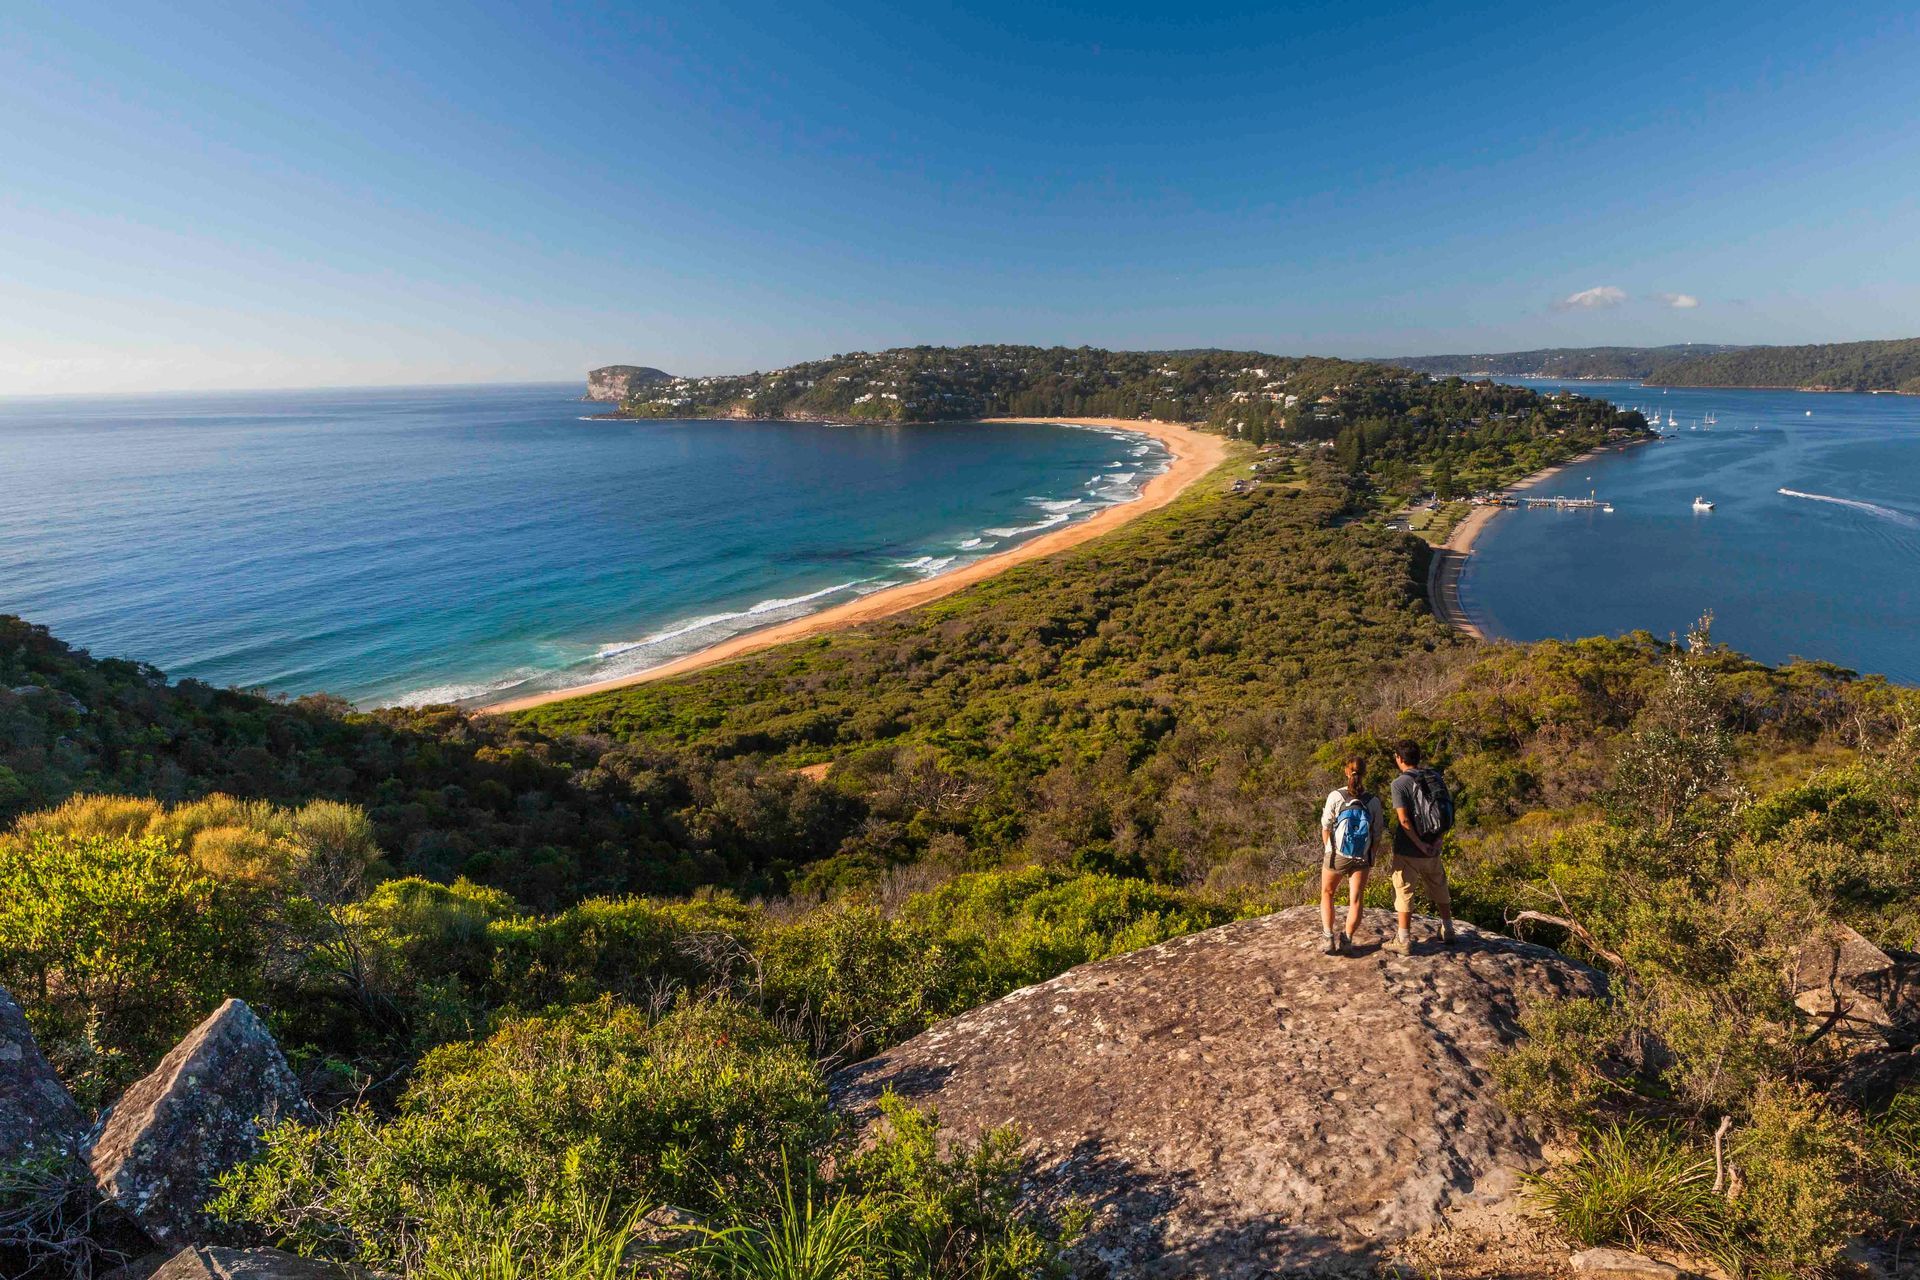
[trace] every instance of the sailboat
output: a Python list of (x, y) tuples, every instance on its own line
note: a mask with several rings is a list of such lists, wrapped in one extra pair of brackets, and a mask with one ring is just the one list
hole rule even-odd
[(1677, 428), (1677, 420), (1671, 410), (1668, 410), (1666, 425), (1670, 428)]

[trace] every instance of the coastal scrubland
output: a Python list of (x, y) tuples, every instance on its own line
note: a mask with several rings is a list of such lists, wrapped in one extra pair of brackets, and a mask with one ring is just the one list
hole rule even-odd
[[(1538, 1007), (1500, 1076), (1512, 1107), (1571, 1151), (1535, 1192), (1569, 1238), (1681, 1248), (1754, 1276), (1828, 1274), (1853, 1235), (1893, 1239), (1920, 1226), (1920, 1091), (1903, 1045), (1865, 1046), (1795, 1007), (1793, 962), (1811, 938), (1840, 924), (1895, 952), (1920, 941), (1920, 694), (1813, 661), (1765, 668), (1697, 634), (1479, 647), (1440, 627), (1424, 603), (1427, 546), (1373, 518), (1449, 474), (1461, 485), (1508, 480), (1639, 426), (1590, 401), (1382, 372), (1348, 376), (1323, 419), (1282, 415), (1251, 493), (1213, 482), (1106, 538), (902, 616), (672, 681), (495, 717), (442, 708), (364, 713), (321, 697), (285, 702), (179, 682), (132, 662), (95, 659), (16, 619), (0, 633), (0, 975), (76, 1096), (101, 1107), (225, 995), (261, 1008), (328, 1120), (284, 1127), (216, 1202), (232, 1235), (420, 1275), (604, 1276), (636, 1240), (698, 1275), (779, 1275), (782, 1242), (804, 1241), (835, 1275), (943, 1277), (1059, 1275), (1077, 1210), (1022, 1201), (1017, 1134), (946, 1146), (934, 1117), (897, 1106), (889, 1138), (859, 1150), (826, 1107), (823, 1075), (1003, 993), (1089, 961), (1301, 900), (1317, 871), (1316, 814), (1341, 754), (1415, 737), (1453, 780), (1462, 818), (1452, 865), (1460, 914), (1559, 947), (1609, 972), (1612, 998)], [(58, 1187), (19, 1168), (0, 1177), (0, 1233)], [(1716, 1137), (1738, 1189), (1712, 1189)]]

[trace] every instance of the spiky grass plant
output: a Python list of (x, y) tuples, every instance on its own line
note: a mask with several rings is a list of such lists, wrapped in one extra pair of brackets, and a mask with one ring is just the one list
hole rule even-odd
[(1716, 1255), (1726, 1250), (1727, 1201), (1713, 1188), (1714, 1160), (1670, 1130), (1635, 1121), (1592, 1130), (1580, 1138), (1577, 1157), (1568, 1164), (1529, 1179), (1532, 1196), (1568, 1236), (1586, 1245), (1628, 1245), (1638, 1250), (1656, 1244)]

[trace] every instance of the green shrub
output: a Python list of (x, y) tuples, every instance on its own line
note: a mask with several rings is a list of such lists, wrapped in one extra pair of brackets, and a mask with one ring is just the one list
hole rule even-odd
[(827, 907), (791, 924), (768, 930), (760, 945), (764, 967), (764, 1000), (807, 1033), (819, 1054), (836, 1058), (856, 1058), (917, 1033), (951, 1007), (953, 958), (925, 932), (865, 905)]
[(1051, 978), (1077, 965), (1144, 947), (1232, 920), (1234, 910), (1185, 892), (1141, 880), (1055, 868), (968, 874), (908, 901), (903, 918), (951, 949), (956, 967), (947, 1013), (973, 1007), (1018, 988)]
[(613, 1215), (663, 1200), (703, 1211), (721, 1203), (751, 1202), (759, 1189), (774, 1185), (790, 1151), (810, 1152), (830, 1126), (821, 1082), (809, 1059), (756, 1014), (724, 1003), (684, 1007), (654, 1022), (635, 1009), (604, 1001), (557, 1016), (510, 1021), (484, 1041), (443, 1046), (425, 1056), (393, 1119), (383, 1122), (359, 1108), (323, 1128), (282, 1127), (269, 1136), (266, 1155), (227, 1179), (217, 1211), (303, 1251), (394, 1267), (444, 1262), (500, 1239), (541, 1242), (555, 1254), (578, 1242), (577, 1206), (611, 1194)]
[(251, 996), (256, 985), (261, 938), (250, 893), (202, 872), (175, 844), (159, 836), (79, 835), (45, 830), (0, 840), (0, 982), (19, 1000), (50, 1058), (82, 1100), (97, 1105), (123, 1084), (148, 1070), (174, 1043), (229, 995)]
[(1525, 1038), (1493, 1061), (1492, 1075), (1507, 1105), (1517, 1114), (1561, 1127), (1587, 1119), (1602, 1099), (1622, 1091), (1607, 1072), (1607, 1062), (1617, 1054), (1626, 1025), (1624, 1014), (1605, 1000), (1582, 998), (1563, 1001), (1544, 1001), (1527, 1010), (1520, 1019)]
[(499, 918), (489, 924), (487, 941), (493, 949), (490, 986), (494, 1003), (526, 1011), (592, 1000), (606, 993), (640, 1004), (680, 989), (729, 989), (748, 981), (744, 969), (751, 967), (750, 938), (759, 913), (727, 897), (677, 902), (642, 898), (590, 899), (554, 916)]
[(885, 1121), (873, 1144), (845, 1161), (838, 1185), (875, 1207), (883, 1238), (902, 1276), (940, 1280), (1043, 1280), (1068, 1274), (1061, 1252), (1080, 1233), (1086, 1214), (1077, 1206), (1068, 1206), (1056, 1216), (1021, 1207), (1022, 1160), (1018, 1136), (1010, 1129), (991, 1130), (976, 1143), (940, 1142), (938, 1115), (886, 1094), (880, 1104)]
[(1867, 1158), (1866, 1180), (1873, 1189), (1872, 1203), (1886, 1230), (1909, 1237), (1920, 1236), (1920, 1086), (1911, 1085), (1895, 1095), (1879, 1113), (1868, 1117), (1863, 1136)]
[(1738, 1246), (1769, 1274), (1801, 1276), (1823, 1274), (1839, 1257), (1849, 1235), (1865, 1223), (1864, 1205), (1868, 1202), (1857, 1177), (1859, 1152), (1848, 1123), (1805, 1088), (1767, 1081), (1753, 1098), (1750, 1124), (1738, 1130), (1730, 1154), (1742, 1186), (1732, 1202), (1733, 1228)]

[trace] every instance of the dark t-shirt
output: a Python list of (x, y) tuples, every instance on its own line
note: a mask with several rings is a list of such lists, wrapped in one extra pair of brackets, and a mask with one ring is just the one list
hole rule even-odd
[(1402, 809), (1411, 817), (1417, 813), (1414, 796), (1416, 788), (1415, 774), (1409, 772), (1401, 772), (1391, 783), (1390, 792), (1396, 818), (1394, 826), (1394, 852), (1397, 857), (1423, 857), (1428, 856), (1423, 850), (1417, 847), (1398, 821), (1398, 814)]

